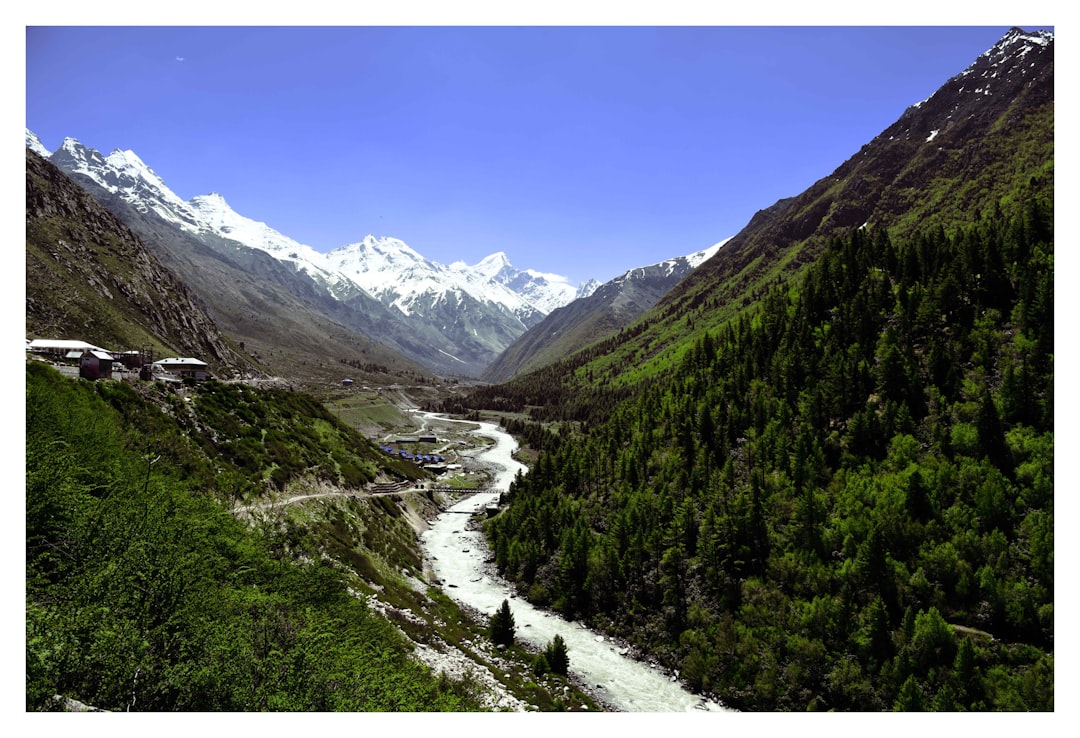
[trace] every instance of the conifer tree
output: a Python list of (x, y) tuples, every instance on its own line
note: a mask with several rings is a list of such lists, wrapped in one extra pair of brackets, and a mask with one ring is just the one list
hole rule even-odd
[(492, 617), (490, 623), (490, 634), (493, 642), (497, 645), (509, 646), (513, 645), (515, 637), (515, 623), (513, 615), (508, 602), (505, 598), (500, 607)]
[(568, 672), (568, 650), (564, 640), (560, 635), (556, 634), (553, 639), (546, 647), (542, 655), (545, 660), (551, 672), (565, 676)]

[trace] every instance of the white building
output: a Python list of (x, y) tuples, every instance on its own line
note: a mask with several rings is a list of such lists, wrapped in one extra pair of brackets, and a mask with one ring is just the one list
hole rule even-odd
[(153, 363), (154, 369), (183, 377), (190, 377), (200, 381), (204, 381), (209, 378), (208, 369), (208, 364), (195, 358), (166, 358)]

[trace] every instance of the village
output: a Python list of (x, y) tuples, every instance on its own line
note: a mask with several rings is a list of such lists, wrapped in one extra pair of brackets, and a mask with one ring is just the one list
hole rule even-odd
[(50, 362), (66, 375), (79, 377), (90, 380), (109, 379), (132, 379), (136, 377), (145, 381), (181, 382), (185, 380), (204, 381), (210, 378), (207, 363), (195, 358), (172, 357), (155, 360), (150, 349), (115, 352), (79, 340), (61, 339), (26, 339), (26, 350), (28, 357)]
[[(168, 384), (181, 384), (185, 382), (202, 382), (212, 379), (206, 362), (190, 357), (171, 357), (154, 360), (152, 350), (110, 351), (79, 339), (26, 339), (27, 359), (46, 361), (66, 376), (94, 381), (108, 379), (126, 381), (159, 381)], [(419, 444), (434, 444), (438, 441), (434, 432), (425, 432), (415, 437), (397, 437), (392, 446), (388, 441), (380, 443), (381, 450), (388, 455), (409, 461), (437, 475), (461, 471), (461, 464), (448, 463), (447, 457), (438, 454), (409, 451), (406, 447), (415, 449)], [(353, 380), (347, 377), (342, 384), (349, 387)], [(388, 488), (375, 491), (387, 492), (400, 490)]]

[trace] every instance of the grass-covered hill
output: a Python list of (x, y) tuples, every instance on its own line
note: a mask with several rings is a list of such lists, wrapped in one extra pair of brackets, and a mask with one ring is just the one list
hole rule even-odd
[(368, 482), (425, 482), (429, 474), (406, 460), (391, 458), (307, 393), (212, 382), (177, 387), (160, 383), (69, 379), (41, 361), (26, 364), (26, 711), (89, 708), (108, 711), (460, 711), (597, 709), (597, 702), (561, 674), (537, 672), (535, 652), (519, 644), (496, 650), (484, 619), (461, 609), (432, 582), (416, 534), (451, 499), (433, 490), (375, 494), (387, 486)]
[[(469, 710), (479, 705), (472, 686), (438, 677), (408, 656), (411, 646), (392, 624), (349, 591), (386, 586), (390, 572), (420, 566), (410, 546), (415, 537), (395, 505), (343, 508), (338, 519), (306, 526), (286, 519), (254, 527), (239, 521), (229, 509), (236, 500), (257, 498), (264, 488), (311, 478), (354, 484), (383, 475), (406, 474), (409, 470), (379, 467), (373, 447), (301, 394), (263, 392), (211, 383), (183, 397), (149, 384), (146, 398), (126, 383), (69, 380), (42, 363), (30, 362), (26, 374), (26, 709), (53, 709), (55, 694), (106, 710), (174, 711), (307, 710)], [(367, 534), (345, 535), (351, 527), (367, 528)], [(354, 570), (339, 564), (352, 559)]]

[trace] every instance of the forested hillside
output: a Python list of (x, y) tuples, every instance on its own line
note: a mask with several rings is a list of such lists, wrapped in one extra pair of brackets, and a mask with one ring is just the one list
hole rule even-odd
[(182, 398), (156, 383), (134, 387), (125, 383), (72, 381), (40, 362), (27, 362), (26, 383), (26, 710), (61, 709), (54, 694), (109, 711), (396, 710), (474, 710), (480, 705), (475, 685), (438, 676), (408, 656), (412, 646), (391, 622), (365, 604), (364, 593), (396, 591), (401, 571), (420, 571), (414, 533), (397, 506), (384, 499), (344, 503), (329, 519), (301, 524), (289, 517), (249, 528), (229, 511), (234, 501), (306, 478), (349, 485), (409, 473), (406, 462), (376, 462), (380, 452), (306, 395), (210, 383)]
[[(716, 329), (698, 332), (693, 347), (647, 379), (617, 388), (600, 385), (571, 392), (557, 368), (481, 392), (446, 409), (485, 407), (531, 412), (534, 421), (515, 427), (542, 452), (529, 474), (512, 485), (510, 506), (486, 526), (499, 568), (532, 600), (621, 635), (679, 670), (691, 685), (739, 708), (757, 710), (1052, 710), (1054, 705), (1053, 220), (1051, 207), (1036, 198), (1020, 216), (990, 215), (949, 233), (937, 226), (893, 241), (884, 230), (854, 229), (834, 237), (800, 279), (774, 284), (757, 305)], [(603, 346), (575, 359), (577, 382), (587, 378)], [(557, 435), (536, 421), (564, 420)]]

